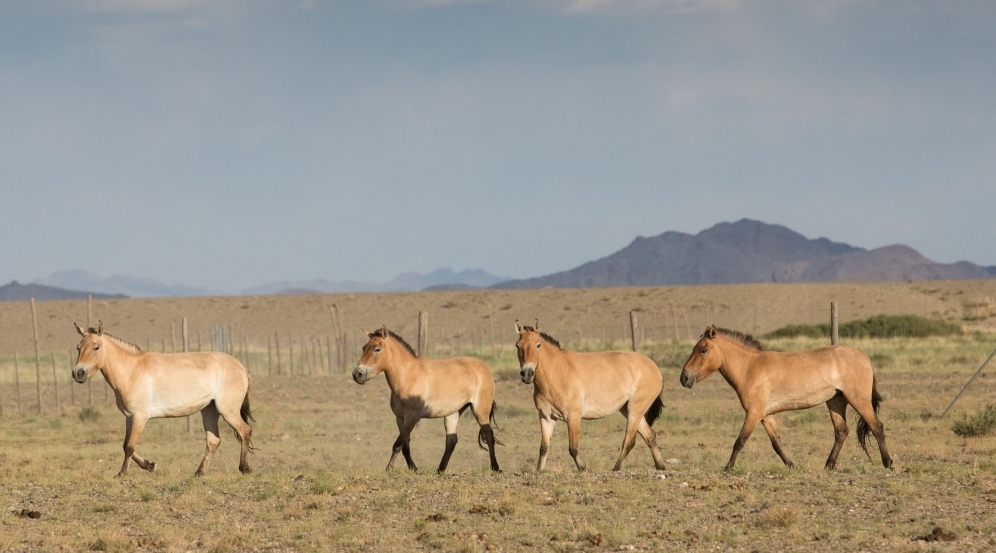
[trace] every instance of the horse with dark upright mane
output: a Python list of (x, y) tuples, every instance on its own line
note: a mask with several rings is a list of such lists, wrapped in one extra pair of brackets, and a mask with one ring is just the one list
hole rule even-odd
[(784, 411), (808, 408), (826, 402), (835, 431), (835, 441), (825, 465), (827, 469), (835, 468), (839, 452), (847, 435), (846, 408), (850, 404), (861, 417), (857, 425), (858, 441), (867, 455), (866, 438), (873, 433), (878, 443), (883, 466), (889, 468), (893, 465), (885, 441), (884, 427), (877, 415), (882, 399), (878, 391), (870, 359), (861, 351), (849, 346), (838, 345), (796, 352), (763, 351), (759, 342), (748, 334), (709, 326), (694, 347), (680, 375), (681, 385), (690, 388), (717, 370), (735, 390), (746, 413), (741, 432), (736, 440), (726, 470), (732, 469), (742, 448), (759, 422), (764, 426), (775, 452), (788, 467), (794, 465), (782, 449), (774, 414)]
[(538, 320), (535, 327), (523, 326), (516, 320), (515, 327), (518, 337), (516, 344), (522, 382), (534, 385), (534, 402), (540, 418), (541, 442), (537, 470), (544, 468), (555, 421), (565, 420), (568, 427), (569, 451), (579, 470), (586, 469), (579, 456), (580, 420), (601, 418), (618, 411), (628, 420), (621, 450), (613, 469), (618, 471), (635, 444), (637, 432), (649, 446), (657, 470), (664, 470), (664, 461), (656, 443), (656, 434), (652, 428), (663, 407), (662, 398), (663, 378), (655, 362), (644, 355), (634, 352), (577, 352), (561, 348), (558, 341), (538, 330)]
[(219, 417), (223, 417), (234, 430), (241, 447), (239, 470), (245, 474), (251, 473), (247, 458), (251, 448), (251, 438), (249, 394), (252, 379), (245, 367), (235, 358), (220, 352), (164, 353), (144, 352), (136, 345), (103, 333), (102, 325), (84, 330), (74, 323), (83, 340), (77, 346), (78, 358), (72, 371), (73, 380), (83, 384), (96, 372), (100, 372), (114, 392), (118, 409), (127, 417), (124, 444), (124, 461), (117, 476), (124, 476), (132, 459), (144, 470), (155, 472), (156, 463), (142, 458), (134, 451), (148, 419), (187, 416), (200, 411), (206, 436), (206, 452), (195, 475), (204, 475), (220, 442)]
[(399, 452), (403, 454), (409, 469), (415, 471), (417, 467), (410, 454), (410, 434), (421, 418), (443, 418), (446, 437), (445, 450), (437, 471), (444, 472), (457, 442), (457, 427), (460, 416), (467, 408), (471, 408), (480, 426), (478, 441), (480, 448), (489, 450), (491, 470), (500, 472), (495, 450), (496, 440), (491, 426), (496, 409), (494, 380), (488, 367), (481, 360), (471, 357), (457, 357), (438, 359), (430, 359), (417, 356), (411, 346), (385, 326), (375, 332), (367, 333), (369, 339), (352, 374), (354, 381), (361, 385), (383, 371), (391, 390), (390, 407), (395, 415), (399, 433), (386, 468), (390, 470)]

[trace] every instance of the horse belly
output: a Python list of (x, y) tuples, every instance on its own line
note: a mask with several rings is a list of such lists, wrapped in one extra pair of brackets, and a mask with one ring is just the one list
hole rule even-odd
[(771, 414), (783, 411), (804, 409), (824, 403), (833, 397), (836, 393), (836, 389), (829, 386), (815, 386), (810, 388), (803, 388), (791, 390), (785, 390), (780, 393), (772, 395), (768, 402), (767, 414)]

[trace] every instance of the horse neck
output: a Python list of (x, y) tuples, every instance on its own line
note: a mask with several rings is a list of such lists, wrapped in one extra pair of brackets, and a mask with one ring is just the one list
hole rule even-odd
[(419, 366), (420, 361), (417, 357), (413, 356), (399, 344), (396, 344), (391, 347), (391, 356), (384, 364), (383, 372), (390, 388), (393, 390), (398, 390), (409, 385), (410, 378), (414, 370)]
[(105, 353), (105, 362), (99, 369), (102, 374), (112, 389), (117, 390), (128, 376), (132, 373), (138, 359), (142, 352), (133, 352), (128, 350), (121, 346), (113, 340), (104, 339)]
[(724, 378), (734, 389), (738, 389), (743, 385), (747, 378), (749, 368), (759, 352), (754, 349), (729, 339), (724, 339), (722, 348), (723, 356), (723, 363), (719, 369), (719, 371)]
[(561, 388), (569, 377), (569, 373), (565, 369), (568, 361), (563, 350), (558, 349), (551, 344), (547, 347), (541, 349), (536, 365), (534, 376), (534, 380), (541, 389)]

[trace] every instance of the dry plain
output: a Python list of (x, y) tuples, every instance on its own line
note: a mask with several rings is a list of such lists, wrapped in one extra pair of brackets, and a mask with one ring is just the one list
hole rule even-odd
[[(236, 441), (228, 431), (207, 477), (192, 478), (204, 446), (201, 432), (188, 432), (184, 420), (151, 421), (138, 450), (160, 464), (155, 475), (133, 469), (124, 479), (113, 478), (120, 462), (123, 418), (98, 390), (90, 401), (79, 385), (71, 406), (67, 368), (57, 389), (43, 376), (43, 412), (36, 411), (30, 306), (0, 303), (0, 394), (5, 408), (0, 443), (0, 551), (311, 551), (315, 550), (566, 551), (670, 550), (725, 551), (933, 551), (996, 550), (996, 445), (992, 436), (964, 439), (951, 432), (951, 421), (993, 402), (996, 380), (985, 372), (946, 419), (938, 416), (996, 346), (992, 326), (996, 281), (816, 285), (763, 285), (565, 290), (449, 292), (336, 296), (287, 296), (93, 301), (91, 316), (109, 332), (147, 347), (171, 347), (170, 325), (187, 316), (193, 336), (201, 331), (205, 348), (214, 324), (226, 325), (253, 350), (255, 438), (252, 476), (238, 474)], [(722, 471), (744, 415), (730, 387), (717, 375), (686, 391), (676, 381), (693, 336), (710, 323), (762, 334), (785, 324), (826, 321), (830, 301), (838, 301), (842, 321), (883, 313), (912, 313), (960, 322), (968, 332), (956, 338), (850, 340), (872, 357), (885, 400), (881, 413), (897, 467), (890, 472), (865, 456), (851, 434), (834, 473), (821, 469), (834, 437), (825, 407), (780, 415), (784, 446), (798, 467), (784, 469), (760, 430), (751, 438), (734, 472)], [(358, 327), (390, 326), (413, 342), (417, 311), (428, 311), (430, 352), (473, 354), (483, 358), (497, 375), (502, 474), (490, 474), (486, 453), (476, 448), (476, 426), (469, 416), (461, 420), (460, 440), (446, 476), (433, 473), (444, 446), (441, 421), (423, 421), (413, 435), (412, 453), (423, 472), (383, 471), (396, 432), (383, 377), (362, 386), (316, 362), (277, 376), (267, 354), (268, 336), (323, 337), (329, 334), (331, 304), (339, 306), (350, 341), (359, 342)], [(609, 472), (621, 441), (622, 416), (582, 424), (581, 452), (592, 470), (577, 474), (567, 452), (565, 427), (556, 427), (547, 472), (534, 471), (539, 438), (530, 387), (520, 384), (511, 340), (513, 320), (539, 318), (544, 329), (572, 348), (628, 347), (628, 312), (638, 313), (643, 351), (658, 361), (665, 378), (666, 409), (656, 425), (668, 470), (656, 472), (645, 446), (639, 442), (620, 473)], [(77, 340), (71, 322), (86, 322), (87, 302), (42, 302), (37, 305), (41, 357), (65, 368)], [(11, 351), (21, 353), (22, 413), (13, 410)], [(763, 340), (765, 348), (791, 350), (823, 345), (819, 339)], [(54, 409), (54, 389), (61, 393), (61, 409)]]

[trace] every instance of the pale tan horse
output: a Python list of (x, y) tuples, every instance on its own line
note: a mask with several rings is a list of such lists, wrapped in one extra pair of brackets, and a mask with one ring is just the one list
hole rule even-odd
[(535, 327), (523, 326), (516, 320), (515, 327), (518, 337), (516, 344), (522, 382), (534, 385), (533, 401), (539, 413), (541, 440), (537, 470), (544, 468), (556, 420), (567, 421), (569, 451), (579, 470), (586, 469), (579, 456), (580, 423), (582, 419), (598, 419), (618, 411), (628, 420), (620, 453), (613, 469), (617, 472), (635, 444), (637, 432), (649, 446), (657, 470), (664, 470), (664, 461), (656, 443), (656, 432), (651, 428), (663, 408), (662, 398), (663, 382), (661, 373), (655, 362), (644, 355), (634, 352), (595, 352), (581, 353), (561, 348), (558, 341), (538, 330), (538, 320)]
[(491, 425), (496, 408), (494, 379), (487, 365), (474, 357), (460, 357), (432, 359), (417, 356), (409, 345), (398, 335), (388, 330), (386, 326), (372, 333), (367, 333), (369, 340), (363, 348), (361, 357), (352, 373), (354, 381), (362, 385), (383, 371), (391, 391), (390, 406), (395, 415), (399, 433), (386, 469), (390, 470), (399, 452), (403, 453), (409, 470), (417, 471), (417, 467), (410, 454), (410, 434), (421, 418), (443, 418), (446, 437), (444, 453), (437, 471), (444, 472), (457, 442), (457, 426), (461, 415), (469, 406), (474, 414), (480, 427), (478, 443), (483, 450), (487, 444), (492, 471), (500, 471), (495, 452), (496, 441)]
[(114, 392), (118, 409), (127, 417), (124, 444), (124, 460), (118, 476), (125, 474), (132, 459), (143, 469), (154, 473), (157, 463), (142, 458), (134, 451), (148, 419), (187, 416), (200, 411), (206, 436), (206, 452), (196, 472), (198, 476), (204, 474), (220, 442), (219, 415), (232, 427), (241, 445), (239, 470), (245, 474), (252, 472), (246, 459), (251, 447), (251, 438), (249, 394), (252, 379), (244, 366), (233, 357), (220, 352), (168, 353), (143, 352), (138, 346), (104, 333), (101, 325), (85, 330), (74, 324), (82, 339), (77, 347), (78, 358), (72, 372), (73, 380), (83, 383), (99, 370)]
[(848, 433), (845, 415), (849, 404), (861, 416), (856, 429), (860, 444), (867, 455), (866, 440), (869, 433), (874, 434), (879, 446), (883, 467), (891, 468), (892, 460), (887, 450), (883, 425), (877, 415), (882, 399), (877, 389), (871, 363), (867, 355), (852, 347), (839, 345), (795, 352), (763, 351), (759, 342), (748, 334), (710, 326), (696, 344), (680, 375), (681, 385), (690, 388), (717, 370), (735, 390), (746, 415), (740, 434), (736, 440), (726, 470), (732, 469), (743, 446), (759, 422), (764, 426), (774, 450), (787, 466), (794, 466), (781, 447), (774, 413), (808, 408), (826, 402), (835, 431), (835, 441), (825, 465), (827, 469), (835, 468), (839, 452)]

